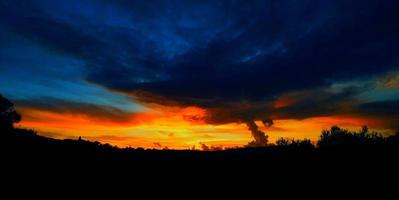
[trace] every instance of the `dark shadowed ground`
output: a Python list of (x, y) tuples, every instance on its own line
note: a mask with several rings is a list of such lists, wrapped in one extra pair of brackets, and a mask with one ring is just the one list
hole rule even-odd
[(194, 198), (221, 199), (238, 198), (247, 199), (254, 197), (264, 199), (270, 197), (274, 199), (304, 197), (318, 199), (342, 199), (348, 197), (352, 199), (397, 199), (399, 191), (398, 152), (398, 135), (378, 141), (358, 143), (353, 140), (351, 146), (344, 142), (334, 143), (329, 140), (339, 141), (335, 136), (340, 134), (333, 133), (323, 140), (329, 144), (318, 148), (302, 143), (293, 144), (283, 142), (279, 145), (262, 148), (238, 149), (214, 152), (129, 149), (120, 149), (107, 145), (80, 140), (58, 140), (41, 137), (31, 131), (16, 129), (1, 132), (1, 183), (2, 195), (9, 195), (13, 197), (30, 199), (38, 197), (48, 197), (53, 199), (100, 198), (107, 197), (111, 199), (126, 197), (132, 199), (139, 197), (138, 199), (158, 198), (167, 199), (190, 199)]

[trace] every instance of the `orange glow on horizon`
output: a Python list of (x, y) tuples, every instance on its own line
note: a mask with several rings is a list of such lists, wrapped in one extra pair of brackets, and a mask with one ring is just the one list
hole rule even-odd
[[(18, 126), (25, 128), (31, 128), (37, 130), (40, 135), (61, 139), (68, 138), (77, 138), (80, 136), (84, 139), (106, 143), (123, 147), (131, 146), (132, 147), (180, 149), (200, 149), (202, 144), (209, 146), (220, 147), (226, 148), (244, 146), (253, 139), (245, 124), (238, 123), (234, 123), (219, 125), (206, 124), (203, 120), (206, 114), (206, 110), (195, 107), (190, 107), (181, 109), (167, 110), (160, 112), (155, 112), (132, 114), (127, 121), (115, 121), (98, 118), (81, 114), (57, 113), (27, 108), (18, 108), (24, 117)], [(282, 137), (289, 138), (302, 139), (306, 138), (316, 141), (323, 129), (328, 129), (333, 125), (338, 125), (352, 130), (357, 129), (366, 124), (371, 127), (382, 128), (382, 124), (377, 120), (370, 119), (351, 116), (328, 116), (326, 117), (316, 117), (300, 120), (289, 119), (279, 120), (275, 120), (273, 127), (264, 127), (261, 122), (257, 122), (259, 129), (265, 132), (269, 135), (269, 142), (273, 142)]]

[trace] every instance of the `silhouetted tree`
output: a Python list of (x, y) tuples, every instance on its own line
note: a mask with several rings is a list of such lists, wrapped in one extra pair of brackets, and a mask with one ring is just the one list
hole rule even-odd
[(14, 123), (18, 123), (21, 119), (21, 115), (15, 111), (14, 104), (6, 98), (1, 95), (0, 96), (0, 129), (12, 129)]
[(350, 131), (346, 129), (343, 129), (337, 126), (333, 126), (330, 130), (323, 130), (319, 140), (316, 144), (320, 147), (332, 147), (343, 146), (352, 147), (362, 145), (374, 145), (383, 144), (387, 139), (383, 137), (380, 133), (374, 132), (370, 132), (366, 126), (363, 126), (361, 132)]

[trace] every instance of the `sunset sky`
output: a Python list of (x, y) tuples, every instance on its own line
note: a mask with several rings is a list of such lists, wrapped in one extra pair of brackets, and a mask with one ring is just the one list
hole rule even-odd
[(113, 0), (72, 0), (66, 1), (42, 0), (0, 0), (0, 93), (14, 102), (24, 119), (16, 126), (35, 129), (41, 135), (57, 138), (76, 138), (80, 136), (84, 139), (105, 142), (122, 147), (129, 146), (134, 147), (183, 149), (200, 148), (204, 145), (215, 148), (243, 146), (252, 141), (262, 142), (262, 134), (267, 133), (269, 143), (282, 137), (317, 140), (321, 130), (337, 125), (351, 129), (359, 129), (363, 125), (388, 134), (399, 129), (399, 13), (397, 9), (399, 1), (393, 0), (380, 1), (374, 0), (334, 1), (294, 0), (224, 1), (210, 0), (186, 1), (164, 0), (155, 1)]

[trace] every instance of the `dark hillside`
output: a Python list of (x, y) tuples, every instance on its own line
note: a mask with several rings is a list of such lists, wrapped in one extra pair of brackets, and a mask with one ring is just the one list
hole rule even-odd
[[(1, 133), (1, 153), (3, 162), (2, 181), (7, 193), (28, 198), (41, 197), (73, 198), (78, 197), (102, 197), (107, 196), (111, 198), (125, 196), (133, 198), (137, 196), (182, 198), (187, 199), (198, 197), (219, 197), (223, 198), (240, 196), (273, 197), (281, 198), (288, 197), (311, 197), (324, 199), (372, 197), (379, 199), (391, 195), (396, 195), (399, 190), (397, 157), (398, 143), (398, 135), (387, 138), (373, 138), (374, 142), (360, 142), (347, 138), (358, 137), (334, 126), (329, 135), (325, 134), (319, 142), (320, 146), (316, 148), (308, 145), (298, 145), (299, 141), (287, 141), (283, 144), (261, 148), (236, 149), (209, 152), (199, 151), (149, 150), (140, 149), (121, 149), (105, 144), (80, 140), (57, 140), (38, 136), (32, 131), (20, 129), (9, 130)], [(344, 132), (343, 136), (337, 136)]]

